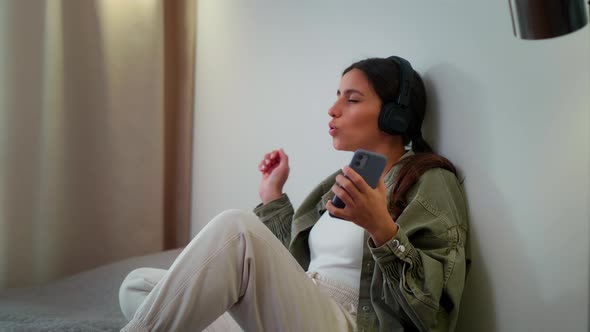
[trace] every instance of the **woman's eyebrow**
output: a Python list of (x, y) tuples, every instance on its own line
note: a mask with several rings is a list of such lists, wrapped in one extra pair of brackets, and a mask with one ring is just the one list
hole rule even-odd
[[(344, 91), (345, 96), (346, 95), (349, 95), (353, 93), (356, 93), (364, 97), (364, 94), (359, 91), (355, 89), (348, 89)], [(337, 90), (337, 96), (340, 96), (341, 93), (340, 90)]]

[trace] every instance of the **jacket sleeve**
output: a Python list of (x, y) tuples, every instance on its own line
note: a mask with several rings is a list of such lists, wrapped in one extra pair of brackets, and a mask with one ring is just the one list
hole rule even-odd
[(287, 195), (283, 193), (283, 196), (265, 205), (259, 204), (253, 211), (259, 218), (282, 243), (288, 250), (291, 238), (291, 228), (294, 212), (293, 207)]
[[(386, 303), (399, 305), (420, 331), (443, 330), (453, 330), (465, 282), (466, 270), (465, 245), (467, 228), (463, 197), (457, 190), (448, 190), (442, 195), (422, 195), (424, 191), (418, 190), (418, 194), (414, 196), (396, 222), (400, 226), (395, 237), (378, 248), (369, 237), (368, 246), (382, 275), (383, 285), (381, 297)], [(442, 187), (440, 185), (433, 187), (435, 191)]]

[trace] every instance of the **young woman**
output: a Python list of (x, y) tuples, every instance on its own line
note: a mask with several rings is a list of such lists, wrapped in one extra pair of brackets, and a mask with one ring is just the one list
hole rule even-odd
[[(407, 61), (398, 57), (366, 59), (353, 64), (343, 72), (335, 103), (330, 109), (329, 132), (336, 150), (353, 151), (363, 148), (387, 156), (387, 163), (377, 187), (373, 189), (349, 166), (331, 175), (316, 187), (295, 212), (283, 188), (289, 173), (288, 156), (281, 149), (267, 153), (259, 166), (262, 176), (259, 191), (262, 203), (254, 209), (255, 214), (234, 210), (224, 212), (213, 219), (187, 246), (168, 270), (142, 268), (131, 272), (121, 286), (120, 301), (123, 312), (130, 322), (122, 331), (223, 331), (234, 330), (259, 331), (452, 331), (455, 327), (468, 266), (468, 224), (464, 197), (453, 166), (449, 161), (433, 153), (420, 134), (426, 101), (423, 82)], [(340, 209), (330, 203), (335, 194), (347, 205)]]

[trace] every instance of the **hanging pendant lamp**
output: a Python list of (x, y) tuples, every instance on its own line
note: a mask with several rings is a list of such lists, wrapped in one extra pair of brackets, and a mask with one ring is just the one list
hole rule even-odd
[(519, 38), (532, 40), (552, 38), (564, 35), (577, 30), (585, 26), (588, 22), (587, 9), (587, 5), (584, 0), (508, 0), (511, 13), (514, 34)]

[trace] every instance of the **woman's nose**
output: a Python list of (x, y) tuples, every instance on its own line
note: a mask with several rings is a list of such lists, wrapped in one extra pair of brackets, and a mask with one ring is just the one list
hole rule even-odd
[(340, 115), (340, 111), (338, 106), (338, 102), (336, 101), (329, 110), (328, 113), (332, 118), (337, 117)]

